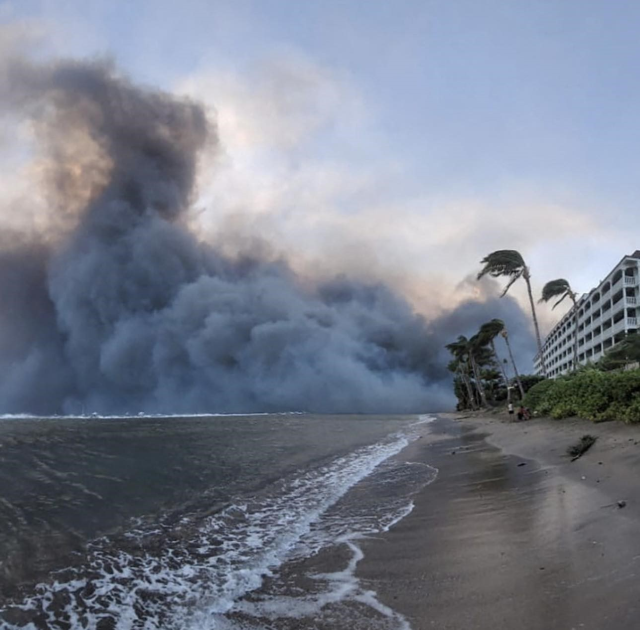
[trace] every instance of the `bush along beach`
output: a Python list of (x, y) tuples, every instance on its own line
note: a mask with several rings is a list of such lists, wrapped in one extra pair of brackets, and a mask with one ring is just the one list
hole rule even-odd
[(525, 395), (525, 404), (537, 415), (550, 416), (555, 419), (577, 416), (598, 422), (613, 420), (620, 420), (630, 423), (640, 423), (640, 370), (604, 372), (595, 368), (583, 368), (572, 374), (552, 380), (545, 380), (533, 386)]

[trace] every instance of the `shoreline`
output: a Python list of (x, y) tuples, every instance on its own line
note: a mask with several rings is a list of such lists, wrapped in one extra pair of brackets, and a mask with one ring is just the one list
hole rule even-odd
[[(415, 509), (386, 534), (363, 544), (364, 556), (355, 573), (364, 586), (376, 591), (379, 600), (408, 619), (413, 630), (432, 628), (488, 630), (500, 627), (527, 630), (568, 630), (572, 628), (630, 630), (637, 627), (640, 562), (640, 488), (636, 478), (640, 467), (640, 430), (617, 423), (596, 424), (586, 421), (537, 419), (513, 424), (497, 417), (459, 418), (459, 414), (438, 414), (429, 435), (410, 446), (401, 457), (433, 465), (440, 471), (436, 480), (415, 496)], [(581, 458), (572, 463), (565, 450), (587, 432), (598, 437), (597, 443)], [(616, 504), (623, 499), (624, 509)]]

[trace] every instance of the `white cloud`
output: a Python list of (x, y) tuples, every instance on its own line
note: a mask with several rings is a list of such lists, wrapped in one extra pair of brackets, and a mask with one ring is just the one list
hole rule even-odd
[[(545, 281), (561, 275), (573, 276), (579, 264), (573, 254), (595, 237), (617, 243), (621, 237), (577, 202), (552, 203), (529, 191), (516, 187), (503, 193), (500, 199), (478, 197), (442, 198), (427, 190), (415, 195), (405, 194), (402, 162), (384, 153), (384, 139), (357, 89), (341, 75), (290, 52), (245, 73), (208, 69), (186, 79), (179, 90), (207, 103), (216, 112), (223, 155), (205, 161), (201, 174), (199, 228), (231, 248), (260, 236), (287, 255), (298, 271), (311, 276), (345, 271), (385, 281), (402, 290), (423, 312), (434, 313), (471, 296), (468, 283), (460, 284), (461, 279), (479, 269), (480, 258), (494, 249), (513, 248), (521, 251), (533, 270), (536, 293)], [(525, 291), (516, 285), (512, 293), (527, 306)], [(557, 316), (543, 311), (542, 320), (551, 322)], [(583, 259), (595, 256), (583, 251)]]

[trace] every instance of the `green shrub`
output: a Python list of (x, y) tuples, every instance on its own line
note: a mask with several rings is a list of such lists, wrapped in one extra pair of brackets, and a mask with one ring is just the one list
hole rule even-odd
[(620, 420), (640, 423), (640, 370), (621, 372), (604, 372), (591, 368), (584, 368), (575, 373), (553, 380), (549, 379), (532, 386), (525, 398), (525, 405), (540, 415), (549, 415), (557, 420), (575, 415), (595, 421)]
[(534, 385), (526, 392), (523, 404), (524, 406), (529, 408), (533, 411), (538, 411), (538, 407), (546, 395), (549, 389), (555, 386), (556, 381), (549, 379), (545, 379)]
[(597, 415), (593, 420), (597, 422), (605, 422), (619, 420), (625, 421), (628, 405), (624, 403), (615, 401), (608, 407)]
[(561, 401), (552, 407), (550, 414), (552, 418), (557, 419), (561, 419), (574, 416), (576, 413), (575, 407), (572, 405), (570, 401)]
[(631, 402), (627, 407), (624, 417), (625, 422), (632, 423), (640, 423), (640, 394), (635, 394)]

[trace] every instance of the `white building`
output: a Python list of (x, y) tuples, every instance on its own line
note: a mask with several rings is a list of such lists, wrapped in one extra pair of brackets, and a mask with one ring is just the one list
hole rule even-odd
[[(640, 250), (636, 250), (633, 254), (624, 257), (598, 286), (580, 298), (577, 303), (578, 315), (578, 364), (596, 362), (606, 351), (630, 333), (636, 333), (638, 325), (640, 262)], [(572, 308), (549, 333), (543, 344), (543, 352), (548, 376), (554, 378), (571, 370), (573, 365), (574, 349), (575, 308)], [(542, 374), (540, 356), (536, 355), (534, 362), (534, 370), (536, 374)]]

